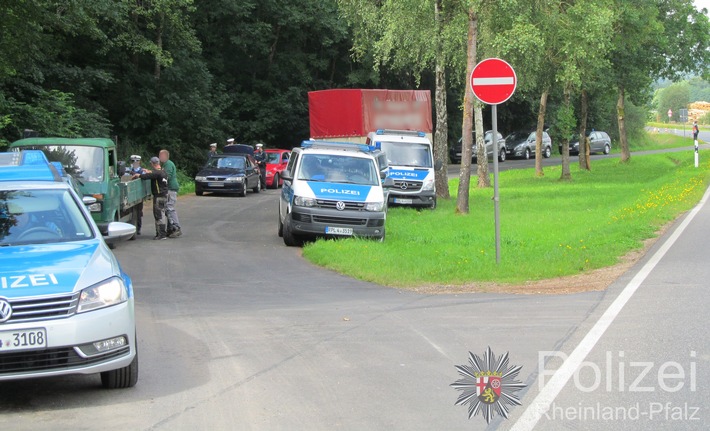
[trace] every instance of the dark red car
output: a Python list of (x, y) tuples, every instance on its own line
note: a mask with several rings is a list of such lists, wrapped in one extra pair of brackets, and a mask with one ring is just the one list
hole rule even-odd
[(286, 167), (291, 153), (289, 150), (277, 149), (269, 149), (265, 150), (267, 162), (266, 167), (266, 187), (275, 189), (279, 187), (283, 184), (283, 180), (281, 178), (281, 174)]

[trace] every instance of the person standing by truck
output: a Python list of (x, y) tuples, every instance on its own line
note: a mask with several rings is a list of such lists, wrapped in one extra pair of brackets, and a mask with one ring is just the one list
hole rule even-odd
[[(139, 175), (145, 172), (145, 170), (141, 165), (141, 156), (137, 155), (130, 155), (131, 166), (129, 172), (131, 176), (137, 174)], [(141, 235), (142, 222), (143, 212), (144, 203), (142, 201), (136, 205), (136, 217), (135, 221), (136, 231), (136, 235)], [(135, 240), (135, 237), (131, 238)]]
[(150, 161), (152, 166), (152, 170), (146, 170), (141, 174), (134, 174), (133, 178), (140, 178), (144, 180), (150, 180), (151, 188), (151, 192), (153, 196), (153, 214), (155, 219), (156, 235), (153, 240), (162, 240), (167, 239), (166, 212), (166, 207), (168, 192), (168, 179), (167, 172), (161, 169), (160, 159), (157, 157), (152, 157)]
[(171, 238), (176, 238), (182, 235), (181, 229), (176, 208), (177, 196), (179, 189), (179, 184), (177, 178), (177, 172), (175, 164), (169, 160), (169, 151), (163, 148), (159, 153), (159, 158), (163, 169), (167, 173), (168, 185), (168, 192), (167, 197), (166, 212), (168, 227), (168, 236)]
[(696, 141), (698, 140), (699, 130), (698, 126), (697, 121), (694, 121), (692, 129), (693, 136), (693, 140)]

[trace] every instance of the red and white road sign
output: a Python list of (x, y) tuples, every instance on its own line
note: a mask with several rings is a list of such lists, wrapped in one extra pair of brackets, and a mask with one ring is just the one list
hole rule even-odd
[(471, 74), (470, 83), (473, 92), (478, 99), (482, 102), (491, 105), (496, 105), (507, 101), (515, 91), (517, 83), (517, 77), (515, 72), (511, 65), (502, 59), (494, 58), (490, 58), (480, 61), (474, 68)]
[(668, 117), (671, 118), (673, 113), (672, 114), (672, 110), (670, 108), (667, 113)]

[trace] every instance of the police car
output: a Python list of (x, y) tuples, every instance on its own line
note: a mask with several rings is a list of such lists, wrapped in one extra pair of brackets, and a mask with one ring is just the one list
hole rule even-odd
[(381, 240), (385, 239), (386, 202), (384, 190), (394, 182), (390, 178), (383, 184), (382, 179), (386, 177), (386, 167), (381, 167), (378, 161), (379, 151), (367, 145), (335, 142), (313, 141), (304, 141), (300, 147), (293, 150), (287, 167), (281, 175), (284, 182), (280, 197), (278, 227), (278, 234), (288, 246), (300, 245), (303, 239), (316, 236), (337, 237), (359, 236)]
[[(121, 388), (135, 386), (138, 375), (133, 289), (131, 280), (124, 272), (104, 241), (86, 206), (96, 200), (91, 197), (80, 198), (56, 167), (49, 163), (41, 151), (27, 151), (0, 153), (0, 381), (60, 375), (100, 373), (103, 386), (107, 388)], [(131, 224), (115, 222), (108, 226), (108, 236), (117, 239), (130, 238), (136, 231)]]

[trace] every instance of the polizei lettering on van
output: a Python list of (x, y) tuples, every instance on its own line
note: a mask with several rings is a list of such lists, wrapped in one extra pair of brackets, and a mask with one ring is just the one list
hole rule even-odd
[(359, 196), (360, 192), (356, 190), (339, 189), (329, 188), (321, 188), (319, 193), (325, 193), (341, 195), (350, 195)]
[(0, 287), (3, 289), (12, 288), (35, 287), (40, 286), (59, 285), (58, 281), (54, 274), (34, 274), (32, 275), (2, 276), (0, 278)]

